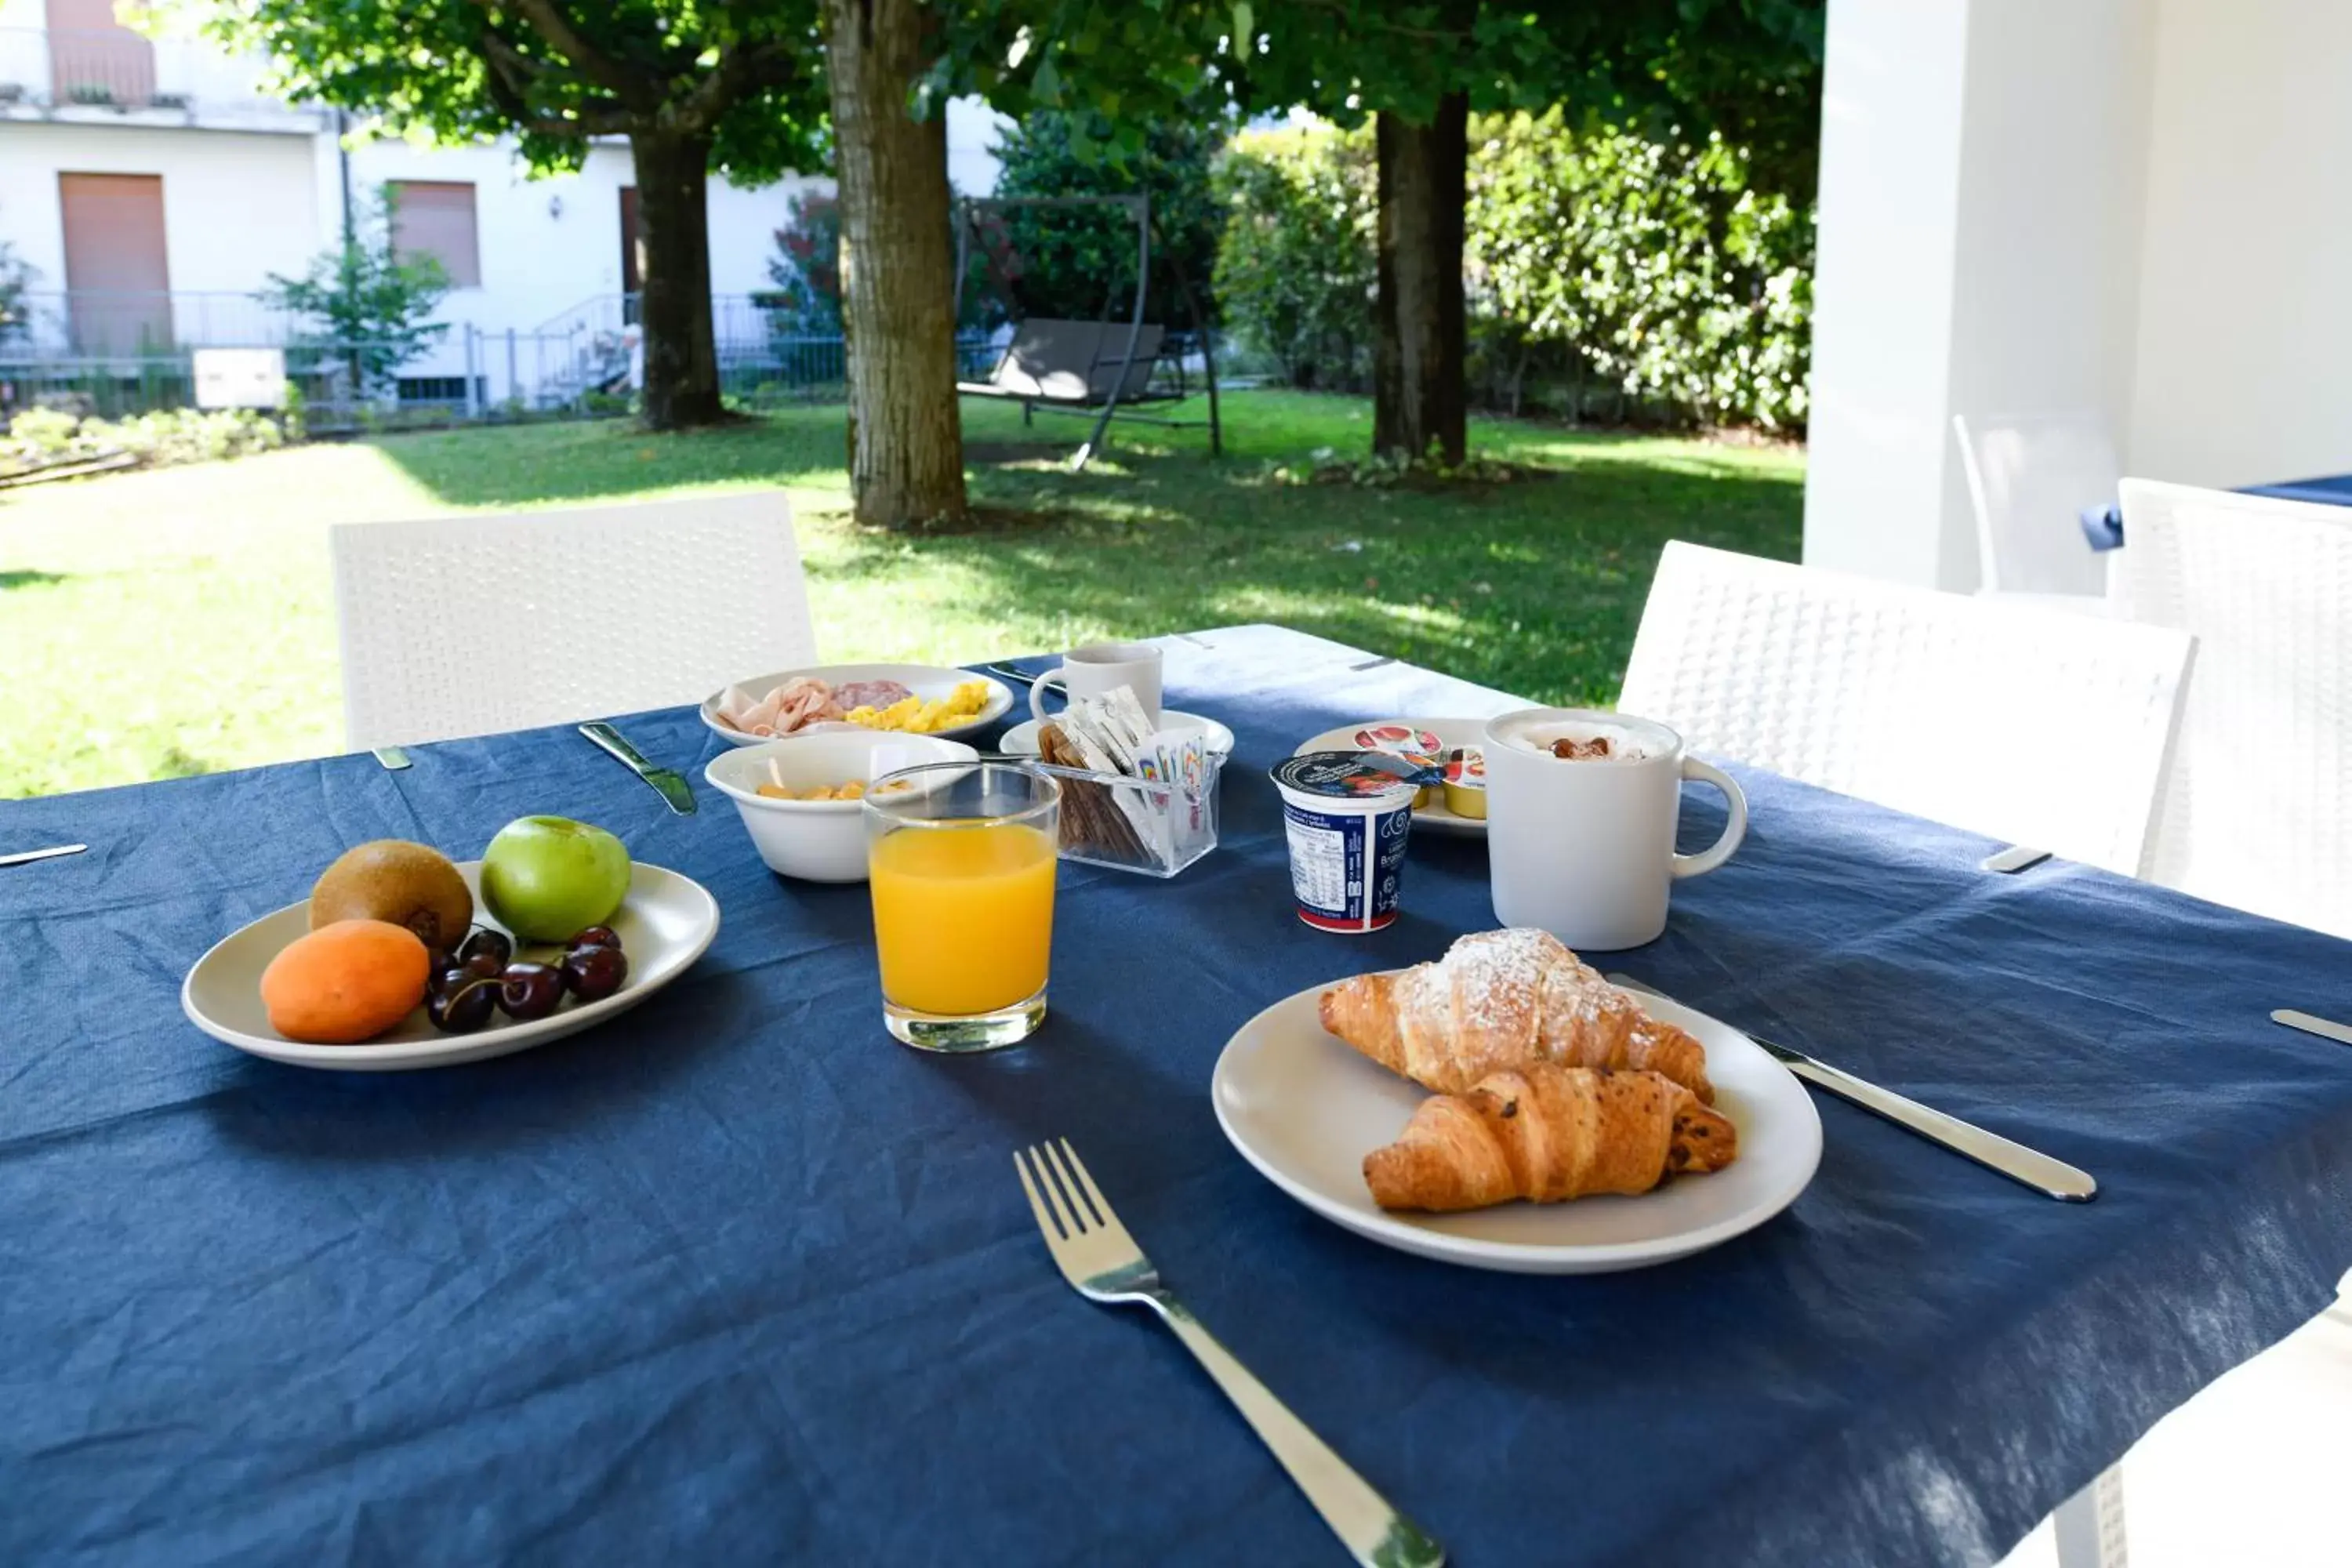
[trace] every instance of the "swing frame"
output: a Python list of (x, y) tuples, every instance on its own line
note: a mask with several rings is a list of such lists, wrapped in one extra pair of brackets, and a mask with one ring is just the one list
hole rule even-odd
[[(971, 244), (983, 216), (1013, 206), (1112, 207), (1127, 211), (1134, 221), (1137, 247), (1136, 287), (1122, 353), (1117, 359), (1094, 358), (1086, 368), (1089, 386), (1095, 371), (1108, 366), (1115, 371), (1097, 405), (1093, 396), (1058, 398), (1004, 389), (988, 382), (958, 382), (959, 394), (1020, 401), (1025, 425), (1040, 411), (1093, 416), (1093, 429), (1069, 458), (1070, 470), (1079, 472), (1102, 447), (1109, 424), (1124, 405), (1130, 410), (1146, 404), (1185, 401), (1192, 395), (1183, 387), (1183, 355), (1175, 356), (1179, 386), (1174, 393), (1126, 392), (1143, 332), (1151, 255), (1152, 221), (1149, 196), (1141, 194), (960, 198), (955, 204), (955, 320), (959, 320)], [(1168, 258), (1192, 321), (1193, 335), (1202, 355), (1209, 413), (1205, 422), (1127, 412), (1124, 418), (1167, 427), (1208, 427), (1213, 456), (1222, 456), (1222, 424), (1213, 347), (1194, 290), (1180, 262), (1171, 253)], [(1002, 286), (1004, 279), (985, 245), (981, 252)], [(1109, 318), (1106, 300), (1105, 336), (1117, 331), (1117, 323)], [(1152, 363), (1166, 354), (1164, 332)], [(998, 362), (999, 372), (1012, 351), (1010, 345)]]

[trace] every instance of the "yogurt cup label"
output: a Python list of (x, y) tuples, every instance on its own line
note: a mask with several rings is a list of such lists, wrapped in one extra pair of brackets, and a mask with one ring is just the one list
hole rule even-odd
[(1322, 812), (1286, 801), (1285, 817), (1297, 910), (1302, 921), (1321, 930), (1353, 932), (1378, 930), (1393, 921), (1400, 905), (1401, 879), (1411, 821), (1410, 804), (1373, 814)]

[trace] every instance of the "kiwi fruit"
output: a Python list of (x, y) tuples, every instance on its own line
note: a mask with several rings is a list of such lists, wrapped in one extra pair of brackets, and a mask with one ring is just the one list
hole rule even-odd
[(310, 900), (309, 921), (311, 931), (345, 920), (378, 920), (408, 929), (433, 952), (450, 952), (464, 940), (473, 923), (473, 898), (461, 874), (448, 858), (428, 846), (388, 838), (362, 844), (344, 853), (318, 879)]

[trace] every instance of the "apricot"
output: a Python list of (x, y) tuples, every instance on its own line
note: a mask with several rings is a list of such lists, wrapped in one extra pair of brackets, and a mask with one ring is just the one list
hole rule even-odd
[(429, 977), (429, 952), (421, 939), (405, 927), (374, 920), (347, 920), (327, 924), (290, 942), (266, 967), (258, 985), (272, 1027), (289, 1039), (309, 1043), (354, 1044), (380, 1034), (403, 1019), (422, 1002)]

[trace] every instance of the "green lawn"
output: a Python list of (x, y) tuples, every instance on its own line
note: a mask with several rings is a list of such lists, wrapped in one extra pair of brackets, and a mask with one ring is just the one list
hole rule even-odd
[(1361, 400), (1257, 391), (1227, 398), (1227, 457), (1209, 460), (1203, 434), (1121, 426), (1108, 457), (1075, 477), (1057, 462), (1083, 426), (1063, 418), (1024, 432), (1013, 409), (967, 402), (975, 496), (1029, 519), (998, 533), (913, 539), (862, 531), (848, 521), (840, 409), (796, 409), (727, 431), (652, 437), (619, 423), (550, 425), (399, 437), (0, 493), (0, 798), (327, 754), (341, 749), (338, 675), (323, 525), (338, 521), (780, 485), (792, 491), (824, 656), (956, 662), (1085, 640), (1252, 620), (1280, 622), (1547, 700), (1612, 700), (1660, 546), (1676, 537), (1793, 559), (1800, 541), (1801, 455), (1479, 420), (1473, 447), (1536, 473), (1429, 491), (1295, 481), (1318, 449), (1360, 452), (1370, 423)]

